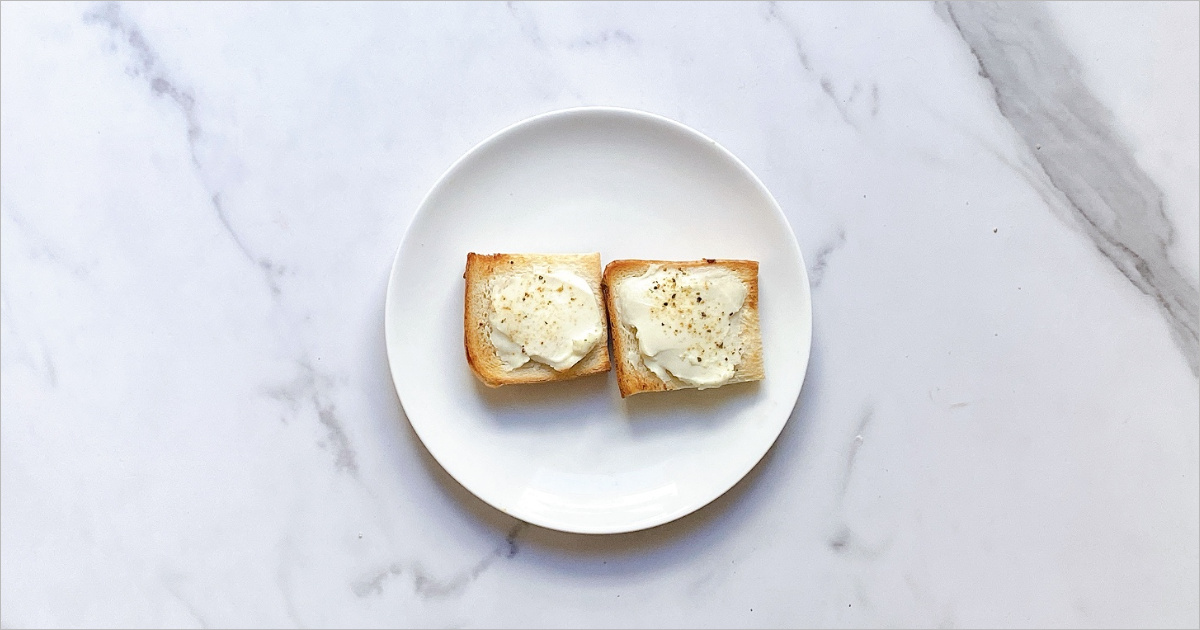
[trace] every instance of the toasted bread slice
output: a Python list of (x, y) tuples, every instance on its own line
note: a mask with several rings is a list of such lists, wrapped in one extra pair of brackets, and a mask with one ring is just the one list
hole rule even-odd
[[(477, 377), (490, 388), (505, 385), (550, 382), (607, 372), (610, 368), (607, 339), (606, 311), (602, 300), (600, 254), (596, 253), (586, 254), (498, 254), (484, 255), (469, 252), (465, 272), (464, 341), (468, 363)], [(600, 312), (602, 328), (601, 338), (594, 348), (573, 366), (561, 372), (548, 365), (531, 360), (518, 368), (509, 370), (500, 359), (491, 341), (491, 286), (493, 280), (504, 275), (546, 269), (569, 271), (585, 279), (596, 297)]]
[(613, 356), (619, 388), (622, 397), (644, 392), (677, 390), (697, 387), (670, 376), (665, 381), (647, 367), (643, 361), (636, 333), (622, 318), (617, 307), (616, 289), (624, 280), (641, 276), (651, 265), (660, 265), (665, 268), (685, 269), (712, 266), (719, 266), (732, 272), (746, 284), (748, 290), (741, 312), (740, 338), (743, 350), (741, 360), (736, 367), (732, 379), (725, 384), (761, 380), (764, 376), (761, 337), (758, 312), (758, 261), (705, 259), (698, 261), (617, 260), (610, 262), (604, 270), (603, 285), (613, 347)]

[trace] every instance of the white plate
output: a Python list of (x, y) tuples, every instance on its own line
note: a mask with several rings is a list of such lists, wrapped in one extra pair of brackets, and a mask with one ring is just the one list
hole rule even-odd
[[(617, 108), (588, 107), (552, 112), (520, 122), (483, 141), (452, 166), (423, 200), (396, 256), (386, 297), (385, 320), (388, 358), (398, 395), (414, 430), (437, 461), (462, 485), (491, 505), (519, 519), (548, 528), (579, 533), (619, 533), (651, 527), (682, 517), (720, 496), (753, 468), (777, 438), (797, 400), (810, 354), (811, 308), (807, 273), (793, 233), (775, 200), (748, 168), (714, 141), (679, 123), (652, 114)], [(689, 260), (710, 257), (760, 260), (760, 314), (766, 378), (760, 383), (735, 385), (713, 390), (641, 394), (622, 401), (612, 373), (559, 383), (488, 389), (473, 378), (463, 348), (463, 275), (467, 252), (485, 253), (600, 252), (604, 264), (618, 258)]]

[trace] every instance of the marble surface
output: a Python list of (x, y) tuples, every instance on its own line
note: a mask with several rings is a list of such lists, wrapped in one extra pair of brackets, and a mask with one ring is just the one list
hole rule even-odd
[[(0, 622), (5, 626), (1066, 626), (1196, 626), (1200, 621), (1200, 387), (1198, 383), (1198, 4), (856, 4), (3, 4), (0, 9), (0, 264), (0, 462)], [(382, 304), (391, 259), (420, 198), (453, 159), (497, 129), (538, 112), (585, 104), (630, 106), (681, 120), (724, 144), (756, 171), (786, 211), (813, 276), (815, 330), (810, 372), (794, 414), (769, 456), (734, 490), (697, 514), (654, 530), (609, 537), (574, 536), (526, 526), (481, 504), (437, 467), (411, 431), (391, 383), (383, 347)]]

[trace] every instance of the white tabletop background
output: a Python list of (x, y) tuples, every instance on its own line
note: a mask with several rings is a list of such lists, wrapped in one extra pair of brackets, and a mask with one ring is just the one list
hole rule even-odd
[[(845, 4), (3, 4), (1, 15), (2, 461), (0, 621), (5, 627), (77, 625), (192, 626), (1190, 626), (1200, 623), (1198, 312), (1198, 4), (1025, 5)], [(435, 464), (409, 427), (391, 382), (383, 344), (383, 296), (394, 253), (421, 197), (455, 158), (498, 129), (534, 114), (577, 105), (619, 105), (683, 121), (725, 145), (759, 175), (783, 207), (803, 251), (813, 283), (814, 345), (807, 380), (794, 413), (772, 451), (740, 485), (691, 517), (642, 533), (592, 538), (528, 527), (474, 499)]]

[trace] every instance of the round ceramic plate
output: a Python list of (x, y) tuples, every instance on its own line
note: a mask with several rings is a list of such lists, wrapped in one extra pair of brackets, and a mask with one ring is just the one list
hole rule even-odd
[[(385, 315), (387, 352), (396, 389), (412, 427), (439, 464), (467, 489), (499, 510), (538, 526), (578, 533), (619, 533), (652, 527), (689, 514), (720, 496), (751, 470), (776, 440), (795, 404), (804, 378), (811, 344), (811, 305), (807, 273), (793, 233), (773, 197), (746, 166), (714, 141), (675, 121), (633, 110), (592, 107), (557, 111), (525, 120), (490, 137), (462, 157), (437, 182), (419, 208), (396, 256), (387, 293)], [(691, 260), (702, 258), (750, 259), (760, 261), (760, 315), (766, 379), (717, 389), (640, 394), (621, 400), (613, 373), (556, 383), (486, 388), (474, 377), (466, 361), (463, 339), (464, 270), (467, 253), (600, 253), (604, 264), (620, 258)]]

